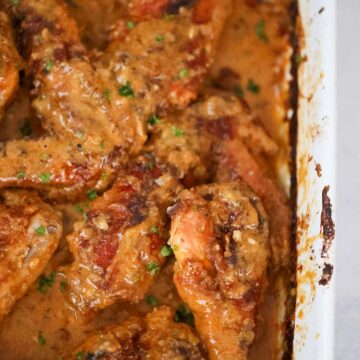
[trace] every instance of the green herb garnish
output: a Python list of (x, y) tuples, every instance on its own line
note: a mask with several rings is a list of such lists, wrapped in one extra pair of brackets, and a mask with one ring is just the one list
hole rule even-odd
[(46, 73), (50, 72), (54, 65), (54, 62), (52, 60), (48, 59), (47, 61), (46, 59), (44, 70)]
[(179, 78), (182, 79), (186, 77), (189, 73), (189, 70), (185, 68), (184, 68), (180, 70), (178, 74)]
[(20, 129), (21, 134), (24, 136), (30, 136), (32, 133), (32, 129), (30, 124), (28, 120), (29, 119), (25, 119), (25, 120), (21, 128)]
[(97, 198), (97, 194), (96, 190), (92, 189), (93, 190), (89, 190), (87, 194), (88, 199), (91, 201), (95, 200)]
[(177, 137), (181, 137), (185, 134), (184, 130), (181, 129), (174, 126), (173, 125), (171, 129), (173, 134)]
[(165, 257), (169, 256), (173, 254), (173, 250), (172, 249), (169, 245), (164, 245), (166, 246), (163, 246), (160, 252), (163, 257)]
[(133, 21), (128, 21), (127, 24), (128, 29), (134, 29), (136, 27), (136, 23)]
[(161, 119), (155, 114), (154, 114), (150, 116), (148, 120), (147, 119), (148, 124), (153, 126), (157, 124), (160, 124), (161, 123)]
[(40, 179), (42, 183), (49, 183), (51, 179), (51, 173), (47, 172), (43, 172), (45, 173), (41, 173), (39, 176)]
[(241, 85), (236, 85), (234, 88), (234, 92), (237, 97), (243, 98), (245, 95), (243, 88), (242, 89)]
[(147, 295), (145, 299), (148, 304), (154, 307), (158, 305), (158, 301), (156, 297), (150, 294), (148, 295)]
[(149, 230), (150, 235), (151, 234), (155, 234), (159, 235), (160, 233), (160, 231), (158, 227), (156, 226), (151, 226)]
[(103, 96), (106, 100), (110, 100), (111, 96), (110, 90), (107, 88), (106, 87), (103, 91)]
[(11, 4), (15, 6), (20, 4), (21, 0), (11, 0)]
[(178, 323), (180, 322), (185, 323), (191, 326), (194, 326), (194, 316), (190, 309), (184, 304), (180, 304), (177, 309), (174, 317), (174, 321)]
[(128, 82), (126, 84), (121, 86), (118, 91), (121, 96), (127, 97), (134, 98), (135, 96), (134, 90), (132, 89), (131, 84), (132, 83)]
[(164, 41), (164, 35), (160, 34), (155, 36), (155, 40), (158, 42), (160, 42)]
[(45, 226), (42, 225), (40, 226), (39, 227), (35, 229), (36, 234), (41, 236), (45, 235), (46, 231), (46, 230)]
[(40, 346), (44, 346), (46, 344), (46, 340), (44, 336), (43, 336), (41, 331), (39, 331), (38, 338), (38, 343)]
[(85, 353), (82, 351), (80, 351), (75, 354), (76, 358), (76, 360), (80, 360), (84, 359)]
[(23, 179), (27, 176), (26, 175), (25, 171), (19, 171), (16, 176), (18, 179)]
[(149, 272), (151, 276), (155, 276), (160, 270), (160, 269), (159, 265), (155, 262), (151, 262), (149, 263), (145, 266), (148, 271)]
[(260, 86), (257, 84), (251, 79), (250, 78), (247, 85), (247, 89), (251, 92), (255, 94), (258, 94), (260, 91)]
[(66, 290), (67, 286), (67, 285), (66, 281), (60, 281), (59, 287), (60, 285), (60, 290), (62, 293)]
[(256, 36), (260, 39), (265, 42), (268, 42), (269, 40), (269, 39), (266, 33), (265, 28), (265, 22), (263, 19), (256, 24), (255, 29)]
[(48, 288), (49, 288), (54, 284), (57, 273), (53, 271), (48, 276), (42, 275), (40, 276), (37, 289), (40, 293), (45, 294), (46, 294)]

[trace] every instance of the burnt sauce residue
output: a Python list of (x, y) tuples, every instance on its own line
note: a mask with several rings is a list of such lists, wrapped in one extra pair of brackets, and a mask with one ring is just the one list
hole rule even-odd
[[(331, 247), (333, 241), (335, 237), (335, 225), (332, 216), (332, 206), (331, 201), (328, 194), (330, 188), (329, 186), (325, 186), (322, 192), (322, 203), (321, 222), (320, 224), (321, 228), (321, 232), (323, 240), (323, 245), (321, 253), (322, 258), (328, 259), (329, 255), (328, 253)], [(320, 285), (327, 285), (330, 281), (332, 277), (333, 271), (333, 267), (334, 266), (325, 261), (323, 268), (322, 276), (319, 282)]]
[[(293, 80), (290, 86), (288, 80), (289, 62), (296, 63), (296, 50), (291, 60), (290, 47), (297, 48), (295, 28), (297, 4), (292, 0), (261, 1), (257, 0), (234, 0), (234, 8), (225, 28), (214, 66), (210, 70), (210, 75), (216, 87), (230, 91), (247, 102), (255, 115), (277, 143), (279, 150), (273, 165), (276, 171), (288, 168), (289, 158), (291, 165), (288, 174), (291, 179), (291, 207), (294, 212), (292, 244), (292, 267), (280, 274), (270, 274), (269, 287), (260, 311), (255, 340), (249, 356), (250, 360), (274, 360), (280, 358), (276, 355), (285, 351), (284, 359), (291, 359), (294, 328), (293, 310), (294, 306), (294, 296), (290, 297), (288, 290), (296, 288), (295, 277), (296, 249), (295, 245), (296, 227), (296, 151), (297, 127), (296, 110), (291, 120), (287, 118), (289, 107), (297, 109), (297, 81), (296, 68), (291, 73)], [(147, 314), (153, 308), (144, 300), (137, 304), (117, 303), (106, 309), (90, 322), (69, 321), (68, 310), (61, 288), (61, 273), (59, 271), (52, 286), (44, 293), (38, 292), (38, 283), (34, 284), (25, 297), (19, 301), (0, 325), (0, 359), (38, 360), (61, 359), (60, 354), (69, 354), (95, 331), (109, 325), (119, 324), (130, 316)], [(103, 48), (112, 25), (123, 12), (124, 0), (67, 0), (69, 11), (80, 26), (83, 41), (88, 48)], [(10, 108), (0, 130), (0, 138), (17, 138), (21, 135), (19, 131), (28, 115), (28, 94), (21, 94)], [(177, 307), (181, 302), (173, 283), (173, 260), (166, 265), (148, 293), (157, 298), (159, 303)], [(64, 217), (65, 232), (60, 247), (44, 272), (48, 274), (72, 260), (64, 237), (72, 230), (72, 224), (81, 216), (71, 205), (58, 205)], [(334, 227), (327, 187), (323, 192), (323, 211), (321, 217), (321, 226), (324, 239), (323, 254), (325, 259), (334, 237)], [(324, 285), (331, 279), (332, 265), (325, 264), (323, 277), (319, 284)], [(281, 352), (277, 344), (279, 331), (285, 331)], [(173, 4), (192, 4), (192, 1), (172, 1)], [(285, 305), (287, 314), (279, 321)], [(174, 5), (170, 12), (176, 13), (178, 8)], [(40, 334), (46, 343), (39, 343)], [(10, 128), (4, 126), (11, 123)]]

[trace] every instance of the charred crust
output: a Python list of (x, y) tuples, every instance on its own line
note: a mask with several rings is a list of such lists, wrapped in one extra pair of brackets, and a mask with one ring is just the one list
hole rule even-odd
[(328, 252), (331, 246), (333, 240), (335, 236), (335, 225), (332, 218), (332, 205), (328, 193), (330, 188), (329, 186), (325, 186), (322, 192), (322, 201), (321, 224), (321, 230), (322, 236), (324, 240), (321, 255), (324, 259), (328, 256)]
[(329, 264), (330, 263), (325, 263), (324, 265), (321, 279), (319, 280), (319, 284), (323, 286), (327, 285), (330, 281), (332, 277), (333, 271), (333, 265)]

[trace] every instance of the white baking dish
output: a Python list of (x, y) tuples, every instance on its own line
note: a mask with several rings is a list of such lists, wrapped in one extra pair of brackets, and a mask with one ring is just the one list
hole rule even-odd
[[(335, 171), (336, 94), (335, 89), (335, 0), (299, 0), (300, 16), (304, 33), (304, 41), (300, 46), (302, 54), (307, 57), (307, 61), (302, 62), (299, 68), (298, 138), (297, 157), (298, 198), (297, 203), (297, 246), (298, 254), (297, 277), (297, 296), (293, 350), (293, 357), (297, 360), (329, 360), (333, 359), (334, 331), (334, 277), (330, 273), (334, 264), (334, 244), (331, 221), (328, 200), (332, 202), (332, 219), (334, 219)], [(323, 212), (325, 229), (321, 225), (321, 216)], [(326, 197), (325, 186), (331, 186)], [(325, 220), (325, 211), (329, 212)]]

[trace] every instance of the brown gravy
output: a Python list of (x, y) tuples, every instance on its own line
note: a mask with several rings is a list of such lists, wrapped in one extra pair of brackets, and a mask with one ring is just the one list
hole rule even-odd
[[(211, 71), (211, 78), (218, 78), (222, 68), (230, 69), (237, 74), (235, 92), (247, 100), (267, 130), (279, 144), (280, 152), (273, 164), (284, 186), (288, 187), (288, 170), (287, 166), (289, 157), (287, 112), (289, 91), (287, 77), (290, 52), (289, 39), (290, 15), (288, 11), (289, 0), (271, 0), (267, 1), (247, 0), (236, 0), (234, 9), (224, 32), (216, 61)], [(120, 322), (131, 314), (150, 312), (151, 306), (144, 301), (136, 305), (118, 303), (110, 307), (86, 324), (76, 321), (70, 322), (60, 284), (62, 272), (58, 272), (53, 285), (43, 294), (39, 292), (35, 283), (25, 297), (16, 304), (12, 311), (0, 325), (0, 359), (13, 360), (59, 360), (74, 349), (93, 331), (107, 325)], [(69, 0), (69, 6), (72, 13), (80, 24), (85, 42), (89, 48), (101, 47), (111, 24), (121, 15), (121, 1), (108, 0), (98, 1)], [(258, 325), (257, 338), (250, 355), (251, 359), (275, 359), (277, 351), (276, 341), (282, 324), (280, 313), (285, 300), (284, 286), (273, 285), (280, 281), (271, 278), (271, 284)], [(30, 117), (28, 96), (24, 93), (20, 93), (8, 112), (5, 120), (0, 127), (0, 139), (21, 137), (21, 127)], [(159, 303), (175, 306), (180, 302), (172, 281), (172, 263), (170, 262), (162, 272), (149, 292), (158, 298)], [(64, 238), (63, 242), (44, 273), (48, 274), (71, 259)], [(65, 231), (64, 237), (70, 230), (74, 220), (78, 215), (72, 205), (57, 206), (64, 213)], [(45, 339), (45, 343), (39, 343), (39, 334)], [(90, 35), (90, 28), (94, 29), (95, 36)]]

